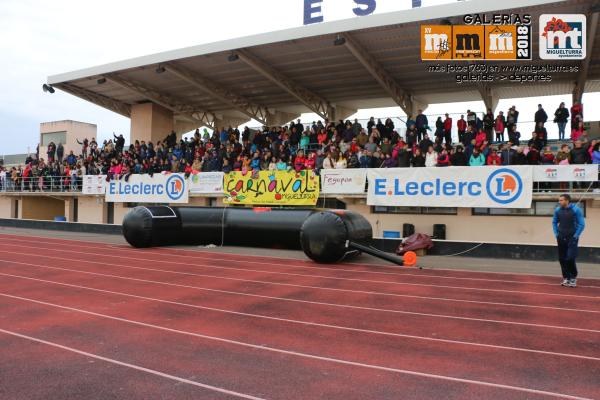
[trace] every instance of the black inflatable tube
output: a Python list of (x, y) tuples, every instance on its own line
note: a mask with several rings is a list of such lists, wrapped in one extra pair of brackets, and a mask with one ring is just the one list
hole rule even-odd
[(125, 216), (122, 228), (125, 239), (133, 246), (142, 248), (147, 247), (177, 245), (220, 245), (296, 249), (301, 248), (310, 259), (322, 263), (336, 263), (359, 253), (362, 251), (398, 264), (399, 258), (380, 254), (372, 250), (372, 226), (361, 214), (342, 210), (297, 210), (261, 208), (238, 208), (234, 207), (220, 208), (155, 206), (157, 207), (136, 207)]

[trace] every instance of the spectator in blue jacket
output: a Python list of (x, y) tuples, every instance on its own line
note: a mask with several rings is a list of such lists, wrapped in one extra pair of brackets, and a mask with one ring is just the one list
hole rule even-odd
[(585, 227), (585, 221), (582, 210), (576, 204), (572, 204), (570, 195), (564, 194), (559, 197), (559, 205), (555, 210), (552, 223), (554, 234), (557, 240), (558, 248), (558, 256), (563, 278), (561, 285), (568, 287), (577, 287), (576, 280), (578, 273), (576, 265), (576, 261), (578, 250), (578, 241)]

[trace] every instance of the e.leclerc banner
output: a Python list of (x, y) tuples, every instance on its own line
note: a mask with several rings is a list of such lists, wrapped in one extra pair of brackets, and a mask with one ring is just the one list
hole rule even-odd
[(312, 169), (298, 172), (292, 171), (260, 171), (256, 172), (236, 171), (225, 174), (224, 181), (225, 204), (270, 205), (280, 206), (299, 205), (316, 205), (319, 195), (319, 179)]
[(106, 191), (105, 200), (108, 202), (133, 202), (156, 203), (187, 203), (189, 195), (188, 185), (183, 174), (154, 174), (153, 176), (147, 175), (131, 175), (127, 181), (123, 178), (116, 180), (112, 180), (106, 184)]
[(507, 208), (531, 208), (533, 187), (532, 170), (529, 166), (518, 167), (481, 167), (409, 168), (377, 169), (368, 169), (368, 194), (367, 205), (390, 206), (458, 207)]

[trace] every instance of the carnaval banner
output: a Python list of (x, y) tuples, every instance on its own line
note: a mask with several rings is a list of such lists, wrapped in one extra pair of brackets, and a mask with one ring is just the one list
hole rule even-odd
[(533, 166), (533, 177), (535, 182), (592, 182), (598, 180), (598, 165), (590, 164), (574, 164), (572, 165), (545, 165)]
[(225, 175), (224, 182), (225, 204), (269, 205), (280, 206), (305, 205), (315, 206), (319, 196), (319, 182), (318, 177), (312, 169), (298, 172), (292, 171), (260, 171), (256, 172), (236, 171)]
[(366, 182), (367, 169), (323, 169), (321, 172), (321, 192), (325, 194), (365, 194)]
[(202, 172), (197, 174), (192, 174), (188, 179), (188, 184), (190, 193), (195, 194), (221, 194), (223, 191), (223, 184), (224, 172)]
[(368, 169), (368, 180), (369, 184), (367, 200), (367, 205), (398, 206), (451, 207), (514, 208), (530, 208), (532, 201), (533, 181), (532, 170), (529, 166), (517, 167), (480, 167), (409, 168)]

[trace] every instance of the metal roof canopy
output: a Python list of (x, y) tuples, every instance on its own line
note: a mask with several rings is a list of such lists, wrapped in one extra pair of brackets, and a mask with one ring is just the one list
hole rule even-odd
[[(600, 91), (600, 42), (597, 38), (598, 14), (597, 10), (599, 0), (504, 0), (500, 5), (488, 0), (473, 0), (311, 25), (170, 51), (48, 77), (48, 83), (65, 91), (130, 118), (132, 105), (153, 102), (173, 111), (181, 130), (190, 130), (201, 125), (210, 126), (227, 121), (238, 125), (253, 118), (270, 126), (285, 123), (305, 112), (314, 112), (323, 118), (345, 118), (359, 109), (380, 107), (399, 106), (409, 115), (428, 104), (458, 101), (483, 100), (489, 108), (501, 98), (578, 93), (580, 98), (583, 91)], [(568, 65), (580, 65), (581, 73), (554, 73), (552, 83), (494, 83), (490, 85), (472, 84), (457, 85), (453, 75), (427, 72), (427, 66), (434, 64), (420, 60), (420, 23), (438, 24), (441, 18), (449, 18), (460, 25), (463, 14), (502, 12), (532, 14), (532, 48), (534, 60), (520, 63)], [(568, 14), (587, 14), (588, 44), (587, 59), (582, 61), (559, 61), (537, 60), (538, 16), (543, 13)], [(342, 45), (333, 45), (337, 35), (345, 39)]]

